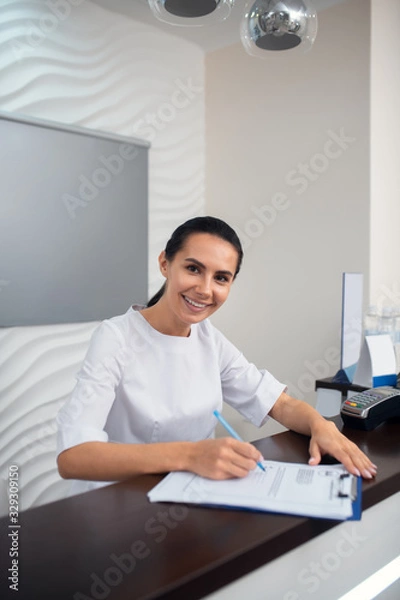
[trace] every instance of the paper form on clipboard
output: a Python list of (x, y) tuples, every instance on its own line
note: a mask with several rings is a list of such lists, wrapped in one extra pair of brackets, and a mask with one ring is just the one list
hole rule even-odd
[(265, 468), (265, 472), (259, 469), (250, 472), (245, 478), (224, 480), (213, 480), (201, 477), (189, 472), (173, 472), (168, 475), (148, 493), (149, 501), (154, 502), (176, 502), (280, 513), (302, 516), (343, 520), (352, 519), (359, 520), (361, 516), (361, 479), (349, 474), (342, 465), (319, 465), (315, 466), (266, 460), (261, 462)]

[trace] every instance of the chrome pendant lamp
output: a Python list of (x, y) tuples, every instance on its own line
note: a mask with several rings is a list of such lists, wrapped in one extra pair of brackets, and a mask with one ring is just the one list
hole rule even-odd
[(198, 27), (224, 20), (229, 17), (234, 1), (235, 0), (148, 0), (149, 5), (155, 17), (160, 21), (174, 25), (190, 27)]
[[(266, 57), (269, 51), (291, 50), (301, 48), (301, 53), (309, 50), (315, 41), (317, 30), (317, 15), (310, 0), (251, 0), (246, 2), (240, 28), (240, 36), (244, 47), (251, 56)], [(155, 17), (160, 21), (174, 25), (190, 27), (198, 27), (224, 20), (229, 17), (235, 0), (148, 0), (149, 5)]]
[(241, 38), (246, 51), (252, 56), (262, 56), (267, 51), (278, 51), (294, 49), (300, 47), (302, 52), (309, 50), (314, 42), (317, 31), (317, 15), (309, 0), (257, 0), (253, 3), (247, 3), (241, 23)]

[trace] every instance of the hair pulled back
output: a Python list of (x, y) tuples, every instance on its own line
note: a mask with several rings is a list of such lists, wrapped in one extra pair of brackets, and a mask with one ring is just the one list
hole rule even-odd
[[(234, 274), (234, 279), (239, 272), (243, 257), (243, 251), (241, 243), (235, 231), (224, 221), (218, 218), (210, 216), (203, 216), (190, 219), (177, 227), (168, 241), (165, 248), (165, 256), (170, 262), (182, 248), (191, 234), (206, 233), (220, 238), (231, 244), (236, 250), (238, 254), (238, 258), (236, 270)], [(163, 295), (166, 287), (166, 282), (160, 289), (149, 301), (147, 305), (149, 307), (155, 305)]]

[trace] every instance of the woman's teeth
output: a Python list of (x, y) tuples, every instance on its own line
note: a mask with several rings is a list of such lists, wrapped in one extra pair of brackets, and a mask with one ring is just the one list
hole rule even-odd
[(208, 305), (204, 304), (201, 304), (194, 301), (185, 296), (184, 297), (187, 302), (195, 307), (200, 308), (204, 308)]

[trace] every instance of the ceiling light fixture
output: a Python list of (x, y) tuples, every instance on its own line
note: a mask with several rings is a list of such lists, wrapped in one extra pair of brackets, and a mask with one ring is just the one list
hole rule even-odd
[(247, 3), (241, 23), (240, 33), (243, 45), (248, 53), (253, 56), (263, 56), (265, 50), (276, 51), (294, 49), (300, 47), (302, 52), (309, 50), (314, 43), (317, 31), (317, 15), (309, 0), (257, 0), (253, 3)]
[(148, 0), (150, 8), (157, 19), (168, 24), (189, 27), (198, 27), (226, 20), (229, 16), (235, 0)]
[[(317, 15), (310, 0), (251, 0), (246, 3), (240, 27), (240, 37), (246, 51), (253, 56), (266, 57), (268, 51), (277, 51), (298, 49), (302, 52), (309, 50), (315, 41), (317, 30)], [(234, 4), (234, 0), (148, 0), (149, 5), (155, 17), (160, 21), (174, 25), (193, 27), (202, 26), (227, 19)]]

